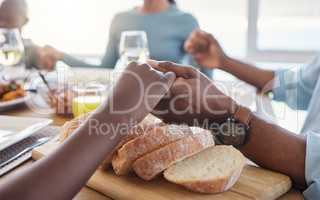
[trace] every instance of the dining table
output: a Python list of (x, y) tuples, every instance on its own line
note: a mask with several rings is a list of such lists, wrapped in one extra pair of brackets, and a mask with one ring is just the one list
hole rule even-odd
[[(225, 92), (226, 92), (237, 100), (241, 104), (249, 107), (259, 112), (260, 111), (264, 117), (269, 118), (268, 120), (273, 120), (272, 117), (273, 110), (271, 102), (272, 100), (264, 95), (258, 94), (254, 88), (237, 80), (229, 81), (225, 83), (226, 87)], [(54, 113), (48, 113), (38, 112), (34, 107), (30, 108), (30, 106), (24, 104), (15, 107), (9, 110), (3, 111), (0, 112), (0, 115), (14, 116), (19, 117), (30, 117), (45, 118), (52, 119), (52, 125), (57, 126), (61, 126), (65, 123), (73, 118), (72, 116), (68, 116), (58, 115)], [(107, 69), (96, 68), (72, 68), (73, 75), (77, 80), (83, 80), (85, 76), (86, 81), (95, 81), (99, 80), (107, 83), (113, 75), (111, 70)], [(112, 198), (106, 196), (86, 186), (85, 185), (74, 198), (76, 200), (108, 200)], [(303, 199), (302, 193), (296, 189), (292, 188), (291, 190), (279, 198), (279, 200), (298, 200)], [(17, 167), (13, 170), (1, 177), (0, 176), (0, 180), (4, 178), (9, 178), (13, 176), (13, 174), (27, 167), (31, 166), (35, 162), (31, 158), (26, 161)]]

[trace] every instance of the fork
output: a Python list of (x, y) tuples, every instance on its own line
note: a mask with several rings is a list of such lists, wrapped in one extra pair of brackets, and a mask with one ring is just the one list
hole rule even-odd
[(1, 163), (0, 164), (0, 168), (4, 167), (5, 166), (11, 162), (15, 160), (21, 156), (27, 153), (37, 147), (49, 141), (50, 139), (50, 137), (42, 137), (44, 138), (39, 138), (34, 144), (26, 148), (14, 156), (7, 160)]

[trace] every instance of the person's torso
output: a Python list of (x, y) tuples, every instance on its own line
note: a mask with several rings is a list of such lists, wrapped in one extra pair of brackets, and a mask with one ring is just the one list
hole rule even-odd
[(157, 60), (166, 60), (176, 62), (180, 62), (185, 55), (185, 51), (183, 50), (183, 46), (185, 41), (193, 29), (195, 22), (188, 19), (185, 19), (185, 15), (173, 12), (169, 12), (157, 14), (145, 15), (137, 13), (137, 11), (129, 11), (129, 12), (122, 14), (118, 17), (116, 28), (116, 43), (119, 44), (120, 42), (121, 33), (124, 31), (137, 30), (142, 30), (146, 32), (147, 36), (150, 55), (151, 58)]

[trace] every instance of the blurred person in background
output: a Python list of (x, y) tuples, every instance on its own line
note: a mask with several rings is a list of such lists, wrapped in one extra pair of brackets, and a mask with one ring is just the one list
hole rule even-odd
[[(28, 9), (27, 4), (25, 0), (4, 0), (0, 2), (0, 28), (11, 29), (18, 29), (21, 33), (23, 28), (28, 22)], [(25, 57), (24, 62), (27, 68), (36, 68), (49, 69), (53, 69), (57, 61), (61, 57), (60, 53), (53, 48), (49, 46), (40, 47), (36, 45), (29, 39), (23, 39), (24, 46), (25, 50)]]
[(216, 68), (223, 70), (252, 85), (263, 92), (268, 92), (272, 91), (274, 100), (285, 102), (290, 108), (297, 110), (306, 110), (308, 113), (303, 127), (301, 131), (302, 136), (306, 138), (305, 176), (308, 187), (304, 192), (305, 199), (319, 199), (320, 195), (320, 153), (319, 149), (320, 143), (320, 106), (319, 102), (320, 92), (320, 57), (317, 57), (305, 65), (294, 69), (282, 69), (275, 71), (261, 69), (251, 65), (232, 58), (225, 54), (218, 41), (211, 35), (203, 31), (198, 30), (192, 33), (190, 37), (186, 43), (185, 48), (189, 53), (193, 55), (194, 59), (202, 65), (211, 69)]
[[(190, 64), (191, 65), (196, 66), (196, 64), (183, 48), (184, 44), (191, 32), (199, 27), (197, 20), (191, 14), (181, 11), (177, 6), (175, 0), (144, 0), (142, 5), (127, 11), (116, 14), (113, 18), (109, 32), (109, 41), (107, 45), (106, 52), (102, 59), (100, 67), (114, 68), (117, 62), (120, 57), (119, 52), (119, 46), (121, 33), (125, 31), (142, 30), (147, 33), (150, 55), (151, 59), (160, 60), (166, 60), (178, 63)], [(76, 66), (91, 67), (92, 65), (83, 62), (71, 56), (64, 54), (63, 61), (72, 66)], [(208, 77), (212, 76), (212, 69), (206, 69), (198, 65), (201, 71), (205, 73)]]

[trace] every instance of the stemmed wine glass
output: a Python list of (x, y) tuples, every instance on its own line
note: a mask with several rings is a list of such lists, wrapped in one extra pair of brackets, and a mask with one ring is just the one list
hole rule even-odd
[(8, 67), (17, 66), (21, 64), (24, 56), (24, 46), (22, 40), (21, 35), (18, 29), (8, 29), (0, 28), (0, 72), (4, 70), (4, 69)]
[(135, 61), (141, 63), (146, 61), (149, 57), (149, 51), (148, 44), (147, 35), (145, 31), (123, 31), (121, 35), (120, 43), (119, 48), (120, 59), (118, 63), (117, 64), (116, 69), (123, 68), (129, 64), (130, 62)]
[(0, 29), (0, 65), (3, 66), (14, 66), (20, 63), (22, 59), (23, 58), (24, 48), (20, 33), (17, 29)]

